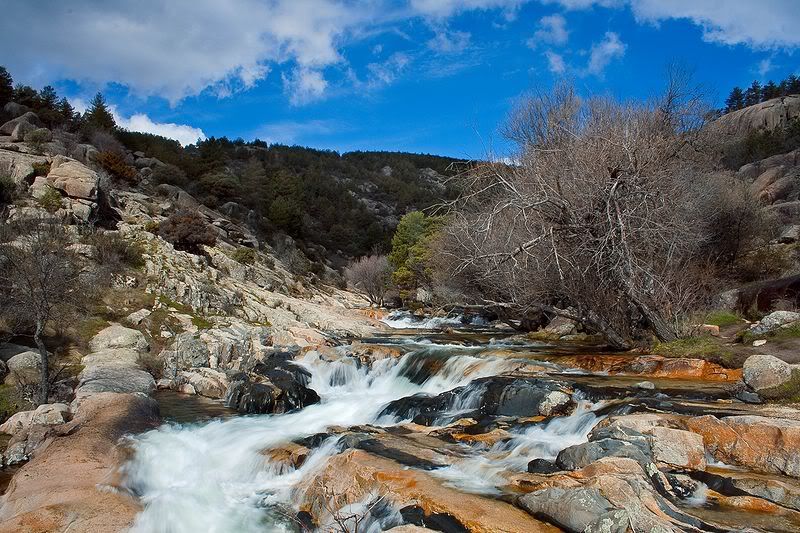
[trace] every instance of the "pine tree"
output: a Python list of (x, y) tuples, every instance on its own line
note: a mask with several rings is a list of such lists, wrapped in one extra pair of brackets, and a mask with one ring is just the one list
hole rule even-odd
[(74, 109), (65, 96), (58, 102), (57, 110), (61, 118), (64, 125), (68, 130), (72, 130), (74, 128), (76, 121), (76, 113)]
[(39, 94), (39, 102), (41, 107), (49, 109), (55, 110), (59, 102), (58, 96), (55, 90), (52, 86), (48, 85), (41, 90)]
[(771, 80), (763, 87), (762, 94), (762, 101), (764, 101), (781, 96), (779, 87)]
[(243, 203), (253, 208), (260, 208), (266, 205), (269, 200), (269, 189), (266, 171), (262, 162), (255, 158), (251, 158), (246, 164), (244, 168), (240, 179), (242, 187), (242, 195)]
[(13, 80), (9, 72), (4, 67), (0, 66), (0, 108), (8, 102), (12, 101), (14, 93), (13, 84)]
[(117, 127), (113, 117), (101, 93), (99, 91), (92, 100), (89, 108), (84, 115), (83, 119), (85, 128), (90, 132), (101, 130), (113, 132)]
[(14, 90), (13, 100), (18, 103), (26, 106), (30, 108), (34, 108), (38, 107), (39, 101), (38, 93), (31, 87), (26, 85), (18, 84)]
[(794, 74), (792, 74), (787, 77), (785, 81), (787, 94), (800, 94), (800, 78)]
[(760, 83), (756, 80), (754, 80), (750, 87), (745, 91), (744, 96), (744, 100), (745, 106), (751, 106), (757, 104), (761, 102), (762, 92), (762, 88)]
[(737, 86), (732, 90), (725, 103), (726, 104), (725, 111), (727, 113), (741, 109), (745, 106), (744, 99), (744, 93), (741, 88)]

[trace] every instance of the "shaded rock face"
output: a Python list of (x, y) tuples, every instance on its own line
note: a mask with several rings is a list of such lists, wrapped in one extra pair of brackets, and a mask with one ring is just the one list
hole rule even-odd
[(41, 164), (47, 161), (46, 157), (33, 155), (24, 153), (0, 149), (0, 175), (11, 177), (17, 183), (27, 180), (34, 174), (33, 164)]
[(244, 373), (239, 373), (231, 377), (231, 382), (225, 398), (226, 405), (242, 413), (251, 414), (283, 413), (318, 403), (320, 399), (317, 393), (298, 382), (290, 372), (279, 368), (275, 368), (268, 371), (266, 377), (251, 377)]
[(571, 397), (572, 391), (566, 383), (554, 380), (534, 378), (520, 378), (496, 376), (475, 380), (466, 387), (461, 387), (433, 396), (419, 394), (390, 402), (380, 414), (406, 419), (410, 419), (419, 424), (428, 425), (450, 411), (473, 410), (481, 415), (512, 416), (550, 416), (569, 413), (575, 405)]

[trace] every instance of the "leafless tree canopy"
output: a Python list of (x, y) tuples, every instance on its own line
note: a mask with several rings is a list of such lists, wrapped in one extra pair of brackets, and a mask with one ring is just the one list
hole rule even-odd
[(440, 239), (438, 264), (483, 302), (513, 309), (520, 315), (543, 311), (569, 316), (590, 329), (605, 334), (612, 346), (625, 347), (645, 329), (664, 340), (674, 339), (683, 314), (703, 295), (700, 254), (704, 215), (697, 206), (697, 186), (709, 170), (711, 158), (705, 155), (708, 143), (699, 126), (699, 101), (682, 88), (678, 78), (672, 79), (665, 95), (648, 103), (623, 103), (606, 98), (581, 99), (568, 85), (523, 101), (509, 121), (505, 133), (520, 147), (514, 164), (484, 163), (461, 175), (463, 196), (451, 206), (450, 221)]
[(45, 329), (55, 321), (66, 317), (88, 297), (80, 279), (80, 270), (77, 257), (68, 250), (69, 241), (62, 225), (55, 219), (37, 218), (3, 225), (0, 243), (0, 309), (7, 324), (19, 331), (31, 331), (41, 357), (41, 375), (38, 403), (47, 403), (49, 389), (48, 354), (44, 341)]
[(366, 297), (371, 304), (381, 306), (383, 302), (390, 285), (392, 270), (386, 255), (371, 255), (359, 258), (349, 265), (344, 271), (345, 278), (351, 286), (363, 292)]

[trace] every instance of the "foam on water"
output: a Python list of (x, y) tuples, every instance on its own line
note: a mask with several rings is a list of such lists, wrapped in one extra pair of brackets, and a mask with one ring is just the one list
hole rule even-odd
[(271, 531), (292, 530), (286, 518), (274, 512), (276, 504), (291, 505), (293, 488), (335, 452), (335, 439), (330, 439), (313, 453), (299, 469), (286, 471), (270, 463), (263, 451), (282, 443), (325, 431), (330, 425), (347, 426), (368, 423), (381, 423), (376, 419), (384, 406), (391, 401), (417, 393), (437, 394), (466, 384), (475, 378), (497, 374), (508, 364), (504, 361), (451, 354), (436, 373), (417, 385), (403, 374), (415, 354), (411, 352), (399, 359), (387, 358), (375, 361), (370, 367), (357, 365), (350, 357), (328, 362), (313, 351), (297, 362), (312, 373), (310, 385), (321, 396), (321, 402), (293, 413), (242, 417), (189, 426), (166, 425), (131, 439), (135, 453), (133, 460), (124, 468), (129, 488), (141, 497), (144, 509), (137, 517), (132, 530), (136, 532), (236, 532), (264, 531), (267, 525)]

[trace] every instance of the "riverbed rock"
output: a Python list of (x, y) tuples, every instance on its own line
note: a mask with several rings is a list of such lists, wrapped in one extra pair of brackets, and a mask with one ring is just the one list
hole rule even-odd
[(750, 387), (757, 392), (766, 389), (770, 389), (781, 386), (792, 380), (793, 366), (771, 355), (753, 355), (748, 357), (743, 366), (743, 381)]
[(250, 375), (243, 373), (239, 373), (232, 377), (225, 398), (226, 405), (242, 413), (250, 414), (283, 413), (317, 403), (320, 399), (317, 393), (298, 382), (290, 372), (280, 369), (276, 369), (267, 376)]
[(800, 313), (789, 311), (774, 311), (763, 318), (758, 322), (754, 324), (749, 328), (749, 332), (754, 335), (763, 335), (772, 332), (785, 325), (795, 322), (800, 321)]
[(135, 368), (139, 365), (140, 353), (130, 348), (107, 348), (93, 352), (83, 357), (81, 361), (84, 367), (109, 366)]
[(96, 352), (107, 349), (117, 349), (117, 348), (134, 350), (138, 352), (145, 352), (149, 350), (149, 344), (142, 333), (137, 330), (114, 324), (103, 329), (92, 338), (89, 343), (89, 347), (91, 351)]
[(800, 447), (800, 421), (782, 418), (771, 418), (753, 415), (724, 417), (720, 419), (712, 415), (689, 418), (686, 422), (687, 429), (702, 436), (706, 448), (714, 458), (725, 463), (744, 466), (758, 472), (780, 474), (796, 477), (800, 477), (800, 455), (797, 451)]
[(555, 533), (558, 529), (505, 502), (458, 491), (445, 485), (439, 480), (422, 471), (407, 468), (390, 460), (373, 455), (361, 450), (349, 450), (330, 458), (324, 466), (301, 483), (299, 505), (301, 510), (308, 512), (320, 522), (326, 522), (331, 516), (325, 507), (331, 493), (347, 501), (358, 502), (372, 494), (379, 493), (396, 508), (410, 507), (419, 511), (424, 527), (428, 527), (426, 521), (439, 516), (453, 527), (452, 531), (468, 531), (478, 533), (518, 533), (524, 531), (528, 533), (551, 532)]
[(208, 368), (194, 368), (188, 371), (183, 371), (179, 373), (178, 380), (190, 385), (196, 393), (202, 396), (218, 399), (224, 398), (229, 386), (229, 381), (225, 373), (220, 371)]
[(638, 445), (627, 441), (609, 438), (604, 438), (580, 444), (567, 447), (559, 453), (556, 459), (556, 463), (562, 470), (577, 470), (585, 467), (604, 457), (622, 457), (632, 459), (642, 464), (646, 464), (651, 461), (650, 457), (651, 453), (650, 447), (643, 441)]
[(13, 478), (0, 506), (0, 532), (91, 531), (95, 533), (109, 533), (128, 530), (141, 506), (115, 484), (115, 472), (124, 457), (117, 445), (121, 436), (153, 428), (159, 423), (158, 406), (154, 400), (136, 395), (103, 393), (84, 400), (75, 419), (60, 427), (64, 430), (51, 432), (49, 445), (41, 447)]
[(661, 427), (655, 427), (650, 430), (650, 444), (653, 459), (659, 467), (702, 470), (706, 467), (705, 452), (703, 438), (698, 434), (686, 431)]
[(85, 368), (79, 375), (79, 384), (76, 390), (76, 398), (80, 403), (90, 396), (105, 392), (124, 393), (137, 393), (148, 395), (155, 391), (155, 381), (149, 373), (140, 369), (120, 366), (105, 365)]
[(519, 500), (520, 506), (535, 516), (542, 516), (569, 532), (582, 532), (599, 517), (613, 510), (612, 506), (596, 487), (583, 487), (572, 489), (553, 487), (523, 496)]

